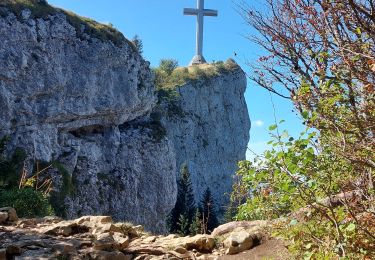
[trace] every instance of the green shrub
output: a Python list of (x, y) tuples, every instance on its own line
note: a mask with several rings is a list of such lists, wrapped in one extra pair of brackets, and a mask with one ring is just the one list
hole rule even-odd
[[(57, 162), (48, 163), (44, 162), (36, 162), (30, 175), (24, 164), (26, 157), (25, 151), (21, 148), (16, 148), (11, 156), (7, 156), (3, 153), (6, 149), (9, 137), (5, 136), (0, 139), (0, 207), (6, 207), (8, 206), (16, 208), (17, 212), (20, 217), (32, 217), (49, 215), (55, 212), (61, 216), (64, 216), (64, 197), (73, 195), (75, 191), (75, 185), (70, 175), (66, 170), (63, 165)], [(61, 191), (53, 193), (49, 196), (53, 183), (50, 177), (44, 175), (49, 167), (56, 169), (62, 176), (62, 184)]]
[(19, 217), (42, 217), (48, 215), (52, 215), (53, 213), (52, 207), (49, 203), (48, 198), (43, 195), (42, 193), (30, 188), (25, 188), (21, 189), (4, 190), (0, 192), (0, 207), (11, 207), (15, 208)]
[(160, 61), (159, 68), (160, 70), (164, 71), (167, 75), (171, 75), (172, 72), (176, 69), (178, 65), (178, 61), (173, 59), (163, 59)]
[[(341, 257), (345, 259), (373, 259), (375, 255), (375, 241), (373, 235), (375, 231), (375, 220), (371, 206), (375, 204), (372, 195), (372, 191), (358, 185), (354, 187), (362, 193), (364, 198), (350, 197), (351, 187), (344, 186), (357, 175), (357, 170), (350, 162), (336, 154), (330, 145), (325, 144), (319, 135), (309, 130), (303, 133), (297, 138), (290, 137), (286, 131), (279, 132), (279, 128), (276, 124), (269, 127), (273, 139), (268, 143), (272, 148), (264, 152), (263, 156), (258, 156), (252, 161), (243, 161), (239, 163), (239, 170), (237, 171), (238, 181), (232, 194), (232, 201), (234, 205), (239, 205), (236, 220), (273, 219), (282, 217), (287, 221), (275, 229), (275, 235), (283, 237), (287, 241), (291, 241), (289, 249), (299, 259), (331, 259)], [(339, 194), (343, 195), (344, 191), (348, 199), (333, 199)]]

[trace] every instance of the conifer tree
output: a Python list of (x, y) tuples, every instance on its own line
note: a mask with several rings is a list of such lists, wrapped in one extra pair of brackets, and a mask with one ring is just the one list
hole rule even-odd
[(198, 207), (197, 209), (196, 207), (196, 211), (189, 229), (190, 233), (190, 235), (194, 235), (203, 233), (202, 230), (202, 220), (201, 213)]
[[(172, 210), (167, 222), (169, 232), (174, 233), (180, 233), (185, 235), (189, 235), (189, 227), (192, 222), (195, 210), (195, 204), (192, 186), (190, 179), (190, 174), (186, 164), (182, 166), (180, 179), (178, 181), (178, 191), (177, 200), (174, 209)], [(183, 215), (187, 222), (187, 229), (181, 230), (181, 215)]]
[(132, 42), (140, 55), (142, 55), (143, 51), (143, 42), (137, 34), (133, 37)]
[(211, 192), (209, 188), (207, 188), (204, 194), (203, 198), (201, 202), (202, 221), (203, 227), (203, 233), (211, 233), (215, 227), (216, 228), (218, 225), (218, 220), (216, 214), (214, 203)]
[(177, 224), (178, 228), (177, 233), (183, 236), (187, 235), (189, 232), (189, 221), (187, 217), (185, 215), (181, 214), (179, 217), (179, 220)]

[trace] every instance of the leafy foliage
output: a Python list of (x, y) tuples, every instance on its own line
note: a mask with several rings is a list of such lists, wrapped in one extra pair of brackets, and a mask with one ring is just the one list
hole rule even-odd
[(163, 59), (160, 61), (159, 68), (162, 72), (166, 73), (167, 76), (170, 76), (173, 72), (178, 66), (178, 61), (173, 59)]
[(27, 218), (32, 217), (42, 217), (53, 214), (53, 210), (51, 206), (47, 197), (42, 193), (31, 188), (23, 188), (21, 189), (16, 188), (9, 190), (0, 190), (0, 207), (11, 207), (15, 208), (19, 217), (23, 217)]
[[(275, 236), (280, 236), (289, 241), (293, 241), (289, 247), (290, 251), (295, 255), (297, 259), (338, 259), (338, 256), (342, 255), (342, 250), (345, 249), (345, 259), (373, 259), (375, 246), (374, 240), (369, 237), (353, 220), (347, 221), (347, 215), (344, 208), (340, 207), (333, 210), (335, 214), (329, 215), (337, 217), (338, 224), (337, 228), (331, 221), (326, 221), (326, 217), (322, 216), (315, 212), (316, 216), (304, 222), (293, 220), (276, 229), (274, 233)], [(361, 221), (369, 221), (366, 225), (372, 228), (372, 232), (374, 232), (374, 226), (375, 222), (371, 216), (367, 215), (362, 217)], [(338, 240), (338, 229), (340, 233), (340, 239)]]
[(349, 259), (357, 258), (364, 255), (371, 256), (375, 253), (374, 226), (375, 220), (371, 207), (374, 203), (371, 197), (372, 191), (363, 188), (358, 196), (350, 190), (343, 190), (347, 181), (356, 176), (356, 171), (352, 164), (336, 154), (329, 146), (320, 142), (317, 133), (310, 131), (303, 132), (297, 139), (290, 137), (286, 131), (279, 133), (277, 124), (269, 127), (272, 132), (273, 139), (268, 143), (273, 147), (261, 156), (256, 157), (253, 161), (243, 161), (239, 163), (238, 177), (238, 183), (234, 186), (235, 190), (232, 195), (232, 200), (241, 201), (236, 218), (240, 220), (286, 218), (289, 222), (279, 226), (275, 234), (292, 241), (290, 248), (300, 259), (307, 256), (317, 259), (324, 259), (339, 255), (349, 257)]
[(53, 214), (53, 210), (49, 201), (52, 182), (51, 178), (45, 178), (45, 176), (40, 176), (51, 166), (39, 168), (39, 163), (36, 163), (34, 174), (29, 174), (24, 163), (26, 158), (26, 154), (23, 149), (16, 148), (12, 155), (8, 158), (4, 153), (6, 149), (8, 138), (4, 137), (0, 139), (0, 207), (14, 207), (20, 217), (31, 217), (44, 216)]
[(252, 65), (253, 70), (252, 79), (260, 85), (273, 92), (283, 96), (281, 87), (289, 92), (289, 96), (303, 117), (306, 124), (319, 130), (325, 142), (330, 143), (335, 152), (349, 160), (363, 173), (370, 167), (375, 168), (375, 156), (372, 150), (375, 144), (374, 134), (375, 98), (374, 84), (375, 80), (375, 20), (370, 14), (374, 9), (374, 3), (368, 0), (358, 1), (343, 0), (339, 1), (305, 0), (267, 0), (269, 10), (273, 10), (269, 15), (243, 5), (243, 14), (247, 22), (257, 30), (260, 36), (255, 38), (254, 42), (262, 47), (267, 51), (268, 55), (261, 57), (257, 63)]
[(373, 258), (375, 253), (374, 242), (375, 195), (373, 182), (375, 165), (374, 136), (375, 122), (374, 118), (375, 46), (375, 21), (373, 16), (374, 2), (367, 0), (360, 1), (288, 0), (267, 0), (268, 14), (245, 5), (241, 6), (244, 18), (258, 33), (256, 37), (252, 37), (255, 43), (264, 48), (268, 53), (250, 66), (254, 69), (251, 78), (259, 85), (280, 96), (291, 99), (306, 125), (314, 129), (305, 133), (296, 140), (288, 136), (286, 132), (280, 133), (277, 125), (271, 126), (269, 131), (274, 131), (271, 149), (252, 162), (241, 162), (236, 195), (240, 204), (238, 218), (248, 219), (290, 216), (292, 225), (282, 226), (280, 233), (293, 241), (292, 246), (299, 258), (327, 259), (340, 257), (348, 259)]

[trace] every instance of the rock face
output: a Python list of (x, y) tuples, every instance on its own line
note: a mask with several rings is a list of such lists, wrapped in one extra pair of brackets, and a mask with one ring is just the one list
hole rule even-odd
[(245, 159), (247, 145), (249, 138), (250, 122), (246, 104), (244, 98), (244, 94), (246, 86), (246, 77), (239, 65), (234, 65), (233, 69), (227, 70), (219, 75), (194, 81), (178, 88), (179, 97), (177, 102), (163, 111), (168, 111), (162, 121), (168, 133), (168, 137), (172, 142), (176, 151), (177, 171), (185, 164), (190, 172), (196, 203), (200, 202), (206, 189), (209, 188), (214, 198), (219, 215), (223, 215), (229, 196), (225, 196), (232, 190), (232, 177), (237, 168), (237, 161)]
[(66, 15), (59, 13), (45, 18), (33, 19), (29, 17), (30, 12), (25, 10), (21, 19), (11, 12), (6, 17), (0, 17), (0, 137), (7, 135), (10, 139), (8, 145), (12, 149), (22, 147), (31, 158), (46, 162), (59, 162), (59, 170), (51, 173), (56, 187), (62, 191), (55, 196), (56, 204), (61, 206), (61, 213), (69, 218), (89, 214), (109, 214), (118, 220), (126, 220), (145, 225), (152, 232), (165, 232), (165, 217), (173, 207), (176, 198), (175, 159), (171, 143), (164, 137), (158, 137), (158, 131), (163, 131), (162, 127), (156, 123), (149, 121), (147, 115), (155, 105), (156, 99), (154, 94), (153, 79), (148, 63), (125, 41), (119, 48), (109, 41), (104, 41), (85, 35), (87, 41), (77, 37), (76, 29), (67, 21)]
[(175, 204), (177, 193), (176, 177), (181, 166), (186, 163), (191, 173), (197, 202), (206, 187), (210, 188), (218, 205), (222, 206), (226, 201), (223, 194), (231, 189), (231, 175), (235, 172), (237, 161), (244, 159), (250, 124), (243, 95), (246, 84), (245, 75), (239, 67), (223, 74), (197, 80), (179, 88), (180, 96), (178, 103), (183, 116), (177, 116), (164, 111), (162, 118), (156, 119), (149, 115), (167, 104), (156, 107), (157, 101), (153, 84), (153, 75), (148, 65), (129, 42), (124, 40), (121, 44), (96, 38), (85, 33), (84, 25), (78, 26), (71, 23), (66, 13), (57, 11), (37, 19), (27, 8), (18, 15), (0, 5), (0, 137), (9, 136), (6, 153), (10, 156), (17, 146), (24, 149), (28, 156), (29, 169), (36, 160), (54, 165), (48, 173), (53, 179), (54, 190), (52, 198), (56, 213), (68, 218), (73, 218), (85, 215), (111, 215), (116, 221), (124, 220), (144, 225), (147, 230), (158, 233), (166, 232), (165, 219)]
[(0, 108), (0, 119), (2, 123), (0, 130), (5, 131), (15, 130), (17, 135), (22, 137), (13, 139), (13, 146), (29, 147), (29, 151), (37, 158), (44, 161), (51, 161), (57, 154), (60, 145), (57, 136), (62, 132), (73, 132), (89, 126), (108, 127), (126, 122), (142, 116), (154, 106), (155, 100), (152, 84), (152, 77), (148, 64), (127, 44), (123, 44), (120, 48), (116, 47), (110, 42), (106, 42), (93, 38), (88, 41), (83, 41), (76, 36), (75, 28), (67, 22), (65, 14), (57, 14), (46, 19), (25, 19), (20, 21), (14, 14), (10, 13), (7, 17), (0, 19), (0, 33), (1, 37), (0, 50), (0, 91), (1, 95)]

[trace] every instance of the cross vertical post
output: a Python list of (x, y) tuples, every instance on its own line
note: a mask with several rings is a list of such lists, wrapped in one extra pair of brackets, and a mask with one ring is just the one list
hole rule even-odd
[(196, 53), (189, 65), (194, 65), (199, 64), (206, 63), (206, 61), (203, 56), (203, 32), (204, 16), (218, 16), (218, 14), (217, 10), (204, 9), (204, 0), (197, 0), (197, 7), (196, 9), (190, 8), (185, 8), (184, 11), (184, 15), (193, 15), (197, 16), (196, 35)]

